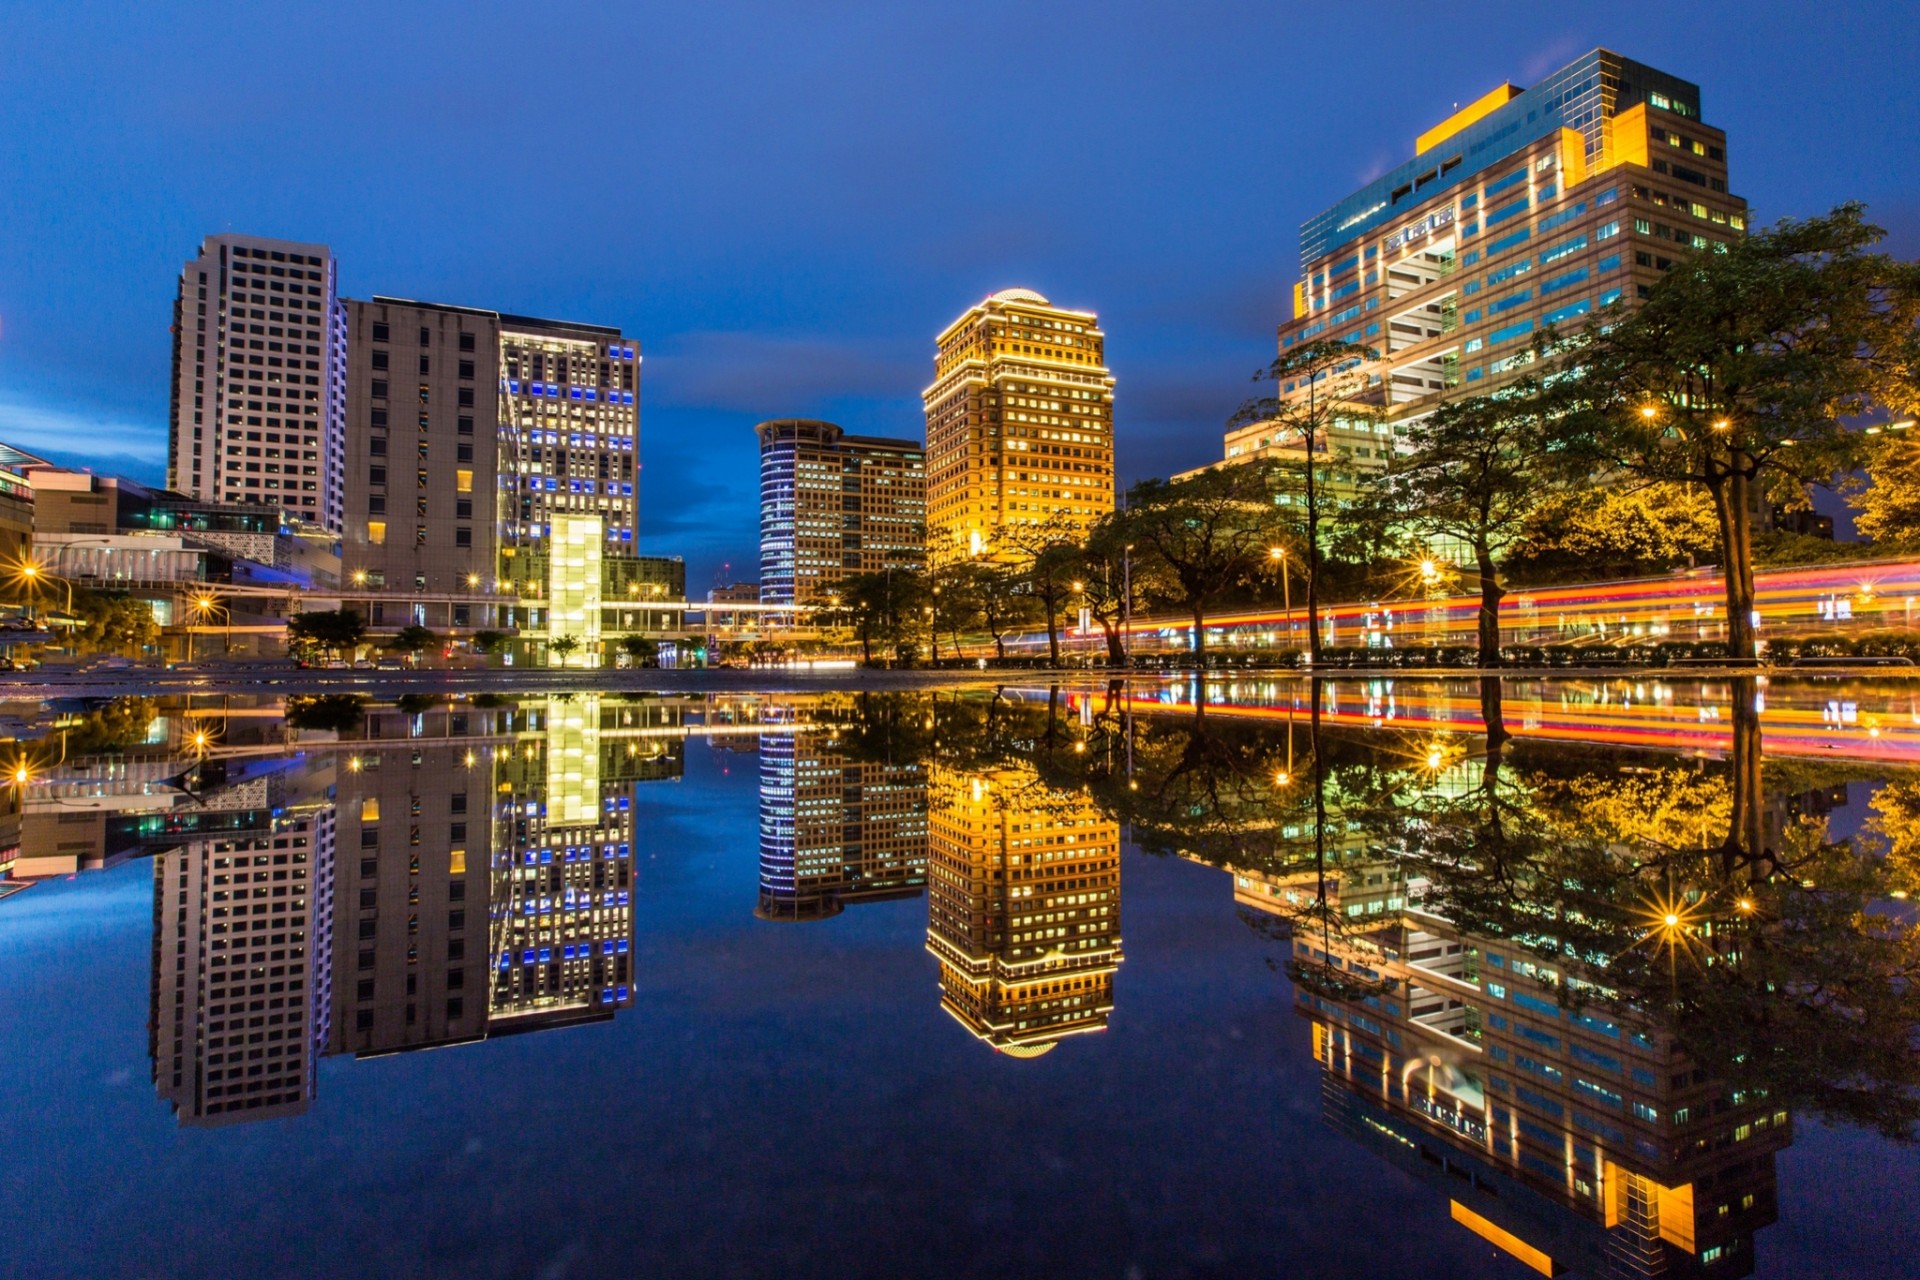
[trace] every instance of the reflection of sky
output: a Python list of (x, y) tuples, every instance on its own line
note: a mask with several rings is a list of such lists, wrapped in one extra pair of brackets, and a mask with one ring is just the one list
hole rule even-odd
[[(757, 772), (750, 755), (691, 746), (685, 781), (639, 787), (635, 1004), (612, 1022), (409, 1056), (323, 1062), (317, 1098), (304, 1118), (211, 1131), (178, 1130), (149, 1085), (146, 1046), (151, 878), (145, 862), (35, 888), (0, 907), (0, 1135), (10, 1263), (37, 1277), (124, 1275), (706, 1276), (1425, 1277), (1521, 1274), (1446, 1220), (1446, 1202), (1321, 1124), (1316, 1066), (1267, 944), (1236, 918), (1228, 877), (1212, 868), (1130, 854), (1122, 862), (1125, 949), (1111, 1027), (1028, 1063), (994, 1056), (941, 1012), (923, 899), (855, 905), (834, 920), (798, 926), (756, 922)], [(1761, 1274), (1904, 1275), (1911, 1258), (1893, 1244), (1920, 1192), (1920, 1159), (1852, 1136), (1810, 1134), (1782, 1160), (1783, 1220), (1760, 1236)], [(1840, 1218), (1836, 1205), (1885, 1212)]]

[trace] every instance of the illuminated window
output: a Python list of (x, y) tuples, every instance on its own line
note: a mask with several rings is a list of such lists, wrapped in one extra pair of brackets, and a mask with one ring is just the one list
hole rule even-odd
[(386, 521), (368, 521), (368, 540), (371, 545), (383, 545), (386, 537)]

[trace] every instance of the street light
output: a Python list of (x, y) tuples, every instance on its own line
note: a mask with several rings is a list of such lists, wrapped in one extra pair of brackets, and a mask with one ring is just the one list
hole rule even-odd
[(1285, 620), (1289, 642), (1291, 642), (1293, 627), (1291, 616), (1290, 585), (1286, 562), (1288, 554), (1286, 548), (1277, 545), (1269, 547), (1269, 560), (1278, 563), (1283, 587), (1283, 602), (1285, 610)]

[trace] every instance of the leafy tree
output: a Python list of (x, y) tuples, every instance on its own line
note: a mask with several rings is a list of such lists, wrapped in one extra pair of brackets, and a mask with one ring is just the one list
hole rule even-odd
[(1753, 511), (1766, 493), (1828, 483), (1858, 457), (1860, 438), (1844, 422), (1881, 406), (1904, 412), (1920, 398), (1920, 267), (1870, 251), (1884, 233), (1864, 222), (1860, 205), (1846, 205), (1824, 217), (1782, 223), (1717, 249), (1692, 252), (1673, 267), (1635, 311), (1597, 316), (1578, 337), (1562, 345), (1558, 386), (1570, 411), (1562, 426), (1572, 450), (1594, 468), (1628, 477), (1698, 486), (1713, 499), (1725, 582), (1729, 652), (1737, 661), (1754, 659)]
[(1451, 401), (1410, 426), (1405, 437), (1409, 449), (1376, 485), (1370, 498), (1424, 544), (1447, 539), (1470, 548), (1481, 581), (1477, 624), (1480, 666), (1489, 667), (1500, 664), (1499, 604), (1506, 591), (1499, 578), (1508, 550), (1519, 540), (1528, 517), (1539, 501), (1549, 442), (1535, 381), (1527, 378), (1491, 394)]
[(286, 700), (285, 719), (289, 728), (300, 729), (328, 730), (344, 734), (358, 727), (364, 718), (364, 699), (353, 694), (328, 694), (315, 696), (292, 696)]
[(509, 637), (503, 632), (494, 630), (481, 630), (473, 633), (469, 642), (473, 650), (484, 655), (492, 656), (503, 652), (507, 646)]
[(431, 630), (423, 626), (411, 624), (402, 628), (389, 643), (389, 648), (393, 651), (417, 658), (420, 653), (439, 643), (439, 637)]
[(1268, 546), (1284, 531), (1285, 517), (1275, 500), (1285, 476), (1281, 465), (1264, 460), (1212, 469), (1180, 481), (1146, 480), (1128, 492), (1127, 521), (1137, 537), (1136, 546), (1163, 571), (1170, 598), (1189, 613), (1194, 623), (1193, 654), (1205, 658), (1205, 614), (1229, 591), (1258, 572), (1268, 556)]
[(1848, 502), (1855, 510), (1855, 529), (1887, 550), (1909, 551), (1920, 547), (1920, 440), (1910, 431), (1881, 437), (1867, 451), (1868, 486), (1849, 495)]
[(1039, 603), (1048, 639), (1050, 666), (1060, 667), (1059, 616), (1081, 565), (1081, 531), (1078, 524), (1059, 514), (1033, 525), (1010, 525), (1002, 535), (1006, 549), (1012, 553), (1027, 588)]
[(564, 634), (551, 639), (548, 646), (551, 655), (559, 659), (559, 665), (564, 666), (568, 658), (581, 648), (581, 641), (575, 636)]
[(1126, 650), (1122, 627), (1131, 608), (1126, 593), (1146, 584), (1133, 582), (1131, 555), (1133, 532), (1125, 511), (1106, 514), (1089, 532), (1084, 546), (1080, 552), (1076, 576), (1083, 584), (1082, 596), (1091, 617), (1102, 629), (1110, 665), (1118, 666), (1125, 662)]
[(628, 635), (622, 637), (618, 644), (620, 648), (632, 661), (635, 666), (648, 667), (657, 665), (659, 648), (658, 642), (648, 637), (637, 635)]
[(75, 637), (79, 644), (95, 652), (119, 653), (134, 657), (158, 641), (159, 629), (150, 604), (124, 595), (76, 591), (74, 598), (74, 614), (82, 620)]
[(922, 611), (931, 599), (929, 583), (925, 575), (911, 569), (854, 574), (842, 580), (839, 612), (846, 618), (861, 646), (864, 663), (874, 665), (874, 645), (879, 644), (890, 661), (918, 639), (927, 618)]
[(1313, 458), (1316, 452), (1326, 453), (1328, 430), (1337, 421), (1372, 417), (1376, 410), (1359, 402), (1366, 393), (1364, 362), (1378, 359), (1378, 351), (1364, 345), (1335, 339), (1322, 339), (1296, 345), (1254, 376), (1255, 382), (1272, 381), (1276, 393), (1247, 400), (1229, 420), (1230, 428), (1270, 422), (1277, 438), (1293, 439), (1303, 448), (1303, 462), (1298, 466), (1305, 516), (1307, 612), (1309, 627), (1309, 653), (1316, 664), (1320, 661), (1322, 644), (1318, 604), (1321, 581), (1322, 521), (1327, 509), (1323, 474)]
[(1518, 543), (1508, 554), (1508, 574), (1532, 579), (1613, 577), (1658, 573), (1711, 560), (1717, 547), (1718, 529), (1711, 499), (1702, 489), (1669, 481), (1627, 486), (1616, 485), (1550, 491), (1528, 515)]
[(86, 712), (81, 724), (67, 733), (67, 750), (73, 756), (120, 751), (146, 743), (149, 730), (158, 713), (157, 704), (150, 698), (135, 696), (115, 698)]
[(960, 562), (932, 571), (930, 588), (933, 612), (931, 630), (935, 635), (943, 631), (951, 637), (955, 656), (964, 657), (962, 635), (979, 624), (983, 614), (985, 586), (981, 575), (990, 571), (988, 566), (975, 562)]
[(351, 651), (365, 639), (365, 626), (359, 615), (349, 608), (333, 611), (312, 611), (295, 614), (286, 621), (289, 650), (297, 654), (309, 655), (315, 652), (329, 652), (338, 655), (342, 650)]
[(976, 561), (977, 585), (981, 607), (981, 621), (995, 645), (996, 657), (1005, 660), (1005, 636), (1038, 620), (1040, 615), (1040, 601), (1026, 590), (1023, 576), (1016, 568)]

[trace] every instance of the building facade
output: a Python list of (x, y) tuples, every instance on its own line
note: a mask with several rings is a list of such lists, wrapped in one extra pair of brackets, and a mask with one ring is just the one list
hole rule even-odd
[[(1318, 338), (1351, 341), (1377, 353), (1359, 366), (1365, 414), (1333, 427), (1313, 445), (1336, 497), (1388, 463), (1404, 427), (1452, 397), (1483, 394), (1519, 377), (1532, 359), (1531, 342), (1544, 329), (1573, 330), (1610, 305), (1633, 306), (1682, 254), (1726, 243), (1745, 231), (1746, 203), (1729, 192), (1725, 134), (1702, 122), (1699, 86), (1604, 50), (1595, 50), (1525, 90), (1505, 84), (1418, 137), (1413, 157), (1303, 224), (1292, 318), (1277, 331), (1280, 354)], [(1226, 434), (1225, 461), (1305, 457), (1299, 435), (1260, 422)], [(1306, 396), (1305, 384), (1282, 383), (1281, 399)]]
[(1047, 789), (1030, 765), (973, 775), (934, 764), (929, 770), (928, 857), (928, 950), (938, 959), (942, 1008), (995, 1051), (1018, 1057), (1039, 1057), (1067, 1036), (1104, 1030), (1113, 1008), (1114, 975), (1121, 960), (1119, 826), (1084, 795)]
[(757, 917), (774, 920), (809, 920), (837, 914), (850, 902), (918, 896), (924, 888), (928, 860), (926, 767), (918, 760), (890, 761), (857, 758), (833, 728), (816, 729), (794, 724), (791, 731), (781, 732), (780, 723), (805, 714), (804, 706), (769, 707), (759, 745), (760, 783), (760, 869)]
[(802, 419), (764, 421), (755, 428), (760, 443), (760, 603), (803, 606), (826, 603), (837, 593), (843, 576), (926, 567), (926, 479), (924, 450), (916, 441), (847, 435), (834, 423)]
[(275, 809), (266, 830), (187, 842), (153, 858), (155, 929), (150, 1028), (153, 1083), (184, 1125), (214, 1125), (301, 1113), (313, 1096), (317, 1061), (327, 1043), (330, 1006), (335, 814), (323, 798), (325, 775), (316, 770), (293, 803)]
[(375, 297), (372, 301), (347, 300), (347, 471), (350, 493), (341, 563), (349, 584), (371, 591), (439, 597), (421, 625), (454, 626), (448, 597), (490, 591), (497, 573), (494, 528), (497, 521), (497, 427), (500, 344), (499, 316), (482, 310)]
[(181, 273), (174, 311), (173, 371), (168, 486), (197, 499), (272, 507), (338, 534), (344, 520), (345, 317), (337, 295), (336, 263), (327, 246), (224, 234), (207, 237)]
[(1014, 562), (1030, 556), (1037, 529), (1081, 535), (1114, 507), (1113, 378), (1104, 363), (1104, 337), (1094, 313), (1061, 309), (1030, 289), (1001, 290), (962, 314), (937, 339), (935, 380), (925, 391), (928, 555), (936, 567), (978, 557)]

